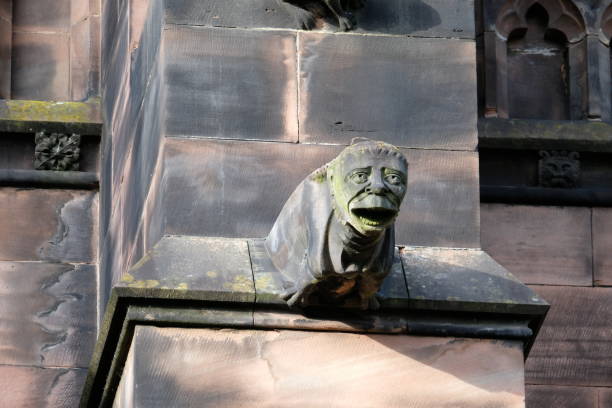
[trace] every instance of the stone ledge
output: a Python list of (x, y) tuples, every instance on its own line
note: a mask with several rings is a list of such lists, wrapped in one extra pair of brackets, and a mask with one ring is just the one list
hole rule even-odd
[(65, 171), (35, 170), (0, 169), (0, 186), (5, 186), (50, 188), (85, 189), (92, 190), (99, 188), (99, 178), (97, 173), (91, 172)]
[(481, 250), (440, 248), (400, 248), (389, 280), (381, 290), (381, 310), (369, 312), (345, 308), (314, 307), (299, 315), (290, 310), (278, 296), (280, 289), (272, 269), (261, 251), (260, 240), (166, 236), (125, 275), (120, 283), (113, 288), (92, 361), (81, 403), (82, 407), (111, 406), (136, 325), (153, 325), (161, 327), (214, 327), (303, 330), (445, 336), (518, 340), (523, 342), (526, 356), (548, 310), (549, 305)]
[(99, 100), (94, 99), (87, 102), (60, 102), (17, 100), (0, 100), (0, 132), (13, 133), (32, 133), (44, 130), (48, 132), (73, 133), (84, 135), (101, 135), (102, 123)]
[(562, 121), (511, 119), (492, 119), (480, 119), (478, 125), (480, 148), (504, 149), (550, 149), (573, 150), (584, 152), (612, 152), (612, 125), (604, 122), (576, 121)]

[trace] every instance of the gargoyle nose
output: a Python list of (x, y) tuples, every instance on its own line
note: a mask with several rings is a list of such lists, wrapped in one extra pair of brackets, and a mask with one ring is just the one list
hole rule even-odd
[(387, 191), (387, 188), (384, 183), (381, 177), (374, 177), (371, 183), (365, 190), (366, 192), (374, 194), (381, 194)]

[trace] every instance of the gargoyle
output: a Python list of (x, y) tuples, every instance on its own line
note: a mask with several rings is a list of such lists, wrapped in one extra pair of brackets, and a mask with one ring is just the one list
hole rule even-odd
[(337, 21), (338, 26), (341, 31), (350, 31), (356, 24), (352, 12), (364, 6), (365, 0), (276, 0), (280, 3), (285, 6), (294, 17), (299, 29), (310, 30), (314, 28), (318, 17), (330, 17)]
[(544, 187), (561, 188), (574, 188), (578, 186), (580, 175), (580, 156), (578, 152), (558, 151), (540, 151), (539, 172), (539, 178), (540, 186)]
[(274, 265), (281, 275), (285, 292), (283, 297), (291, 307), (303, 307), (314, 304), (358, 305), (363, 309), (375, 309), (379, 306), (375, 295), (392, 267), (395, 246), (394, 223), (406, 192), (408, 163), (405, 157), (396, 147), (383, 142), (360, 139), (342, 151), (338, 157), (309, 175), (296, 189), (285, 204), (265, 242), (265, 247)]

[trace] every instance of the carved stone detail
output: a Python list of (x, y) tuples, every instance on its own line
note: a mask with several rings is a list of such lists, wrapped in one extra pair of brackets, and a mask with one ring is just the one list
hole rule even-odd
[(573, 188), (578, 187), (580, 175), (580, 156), (578, 152), (558, 151), (540, 151), (539, 170), (539, 183), (541, 187), (564, 188)]
[(549, 17), (548, 27), (564, 33), (570, 43), (574, 43), (583, 39), (586, 35), (584, 22), (581, 13), (571, 1), (567, 0), (509, 0), (500, 10), (496, 24), (496, 33), (505, 41), (507, 41), (512, 32), (518, 29), (526, 30), (528, 26), (526, 19), (527, 11), (535, 4), (539, 4), (545, 9)]
[(604, 12), (602, 16), (601, 23), (601, 33), (602, 41), (609, 46), (611, 42), (612, 36), (612, 3)]
[(385, 278), (389, 274), (394, 261), (395, 246), (394, 223), (406, 192), (408, 163), (399, 149), (386, 143), (360, 139), (340, 153), (336, 159), (312, 173), (299, 185), (286, 203), (265, 242), (265, 246), (272, 262), (281, 275), (285, 292), (283, 296), (290, 306), (299, 308), (316, 304), (326, 304), (356, 306), (366, 309), (378, 309), (378, 302), (375, 296)]
[(299, 29), (310, 30), (315, 27), (317, 18), (330, 18), (337, 22), (340, 31), (350, 31), (357, 25), (352, 12), (364, 6), (365, 0), (276, 0), (284, 6), (295, 19)]
[(35, 134), (35, 144), (36, 142), (34, 164), (36, 170), (74, 171), (79, 170), (80, 142), (82, 136), (75, 134), (70, 135), (58, 133), (47, 133), (42, 131)]

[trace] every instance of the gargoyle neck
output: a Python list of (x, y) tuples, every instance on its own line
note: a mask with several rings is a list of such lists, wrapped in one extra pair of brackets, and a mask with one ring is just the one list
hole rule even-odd
[(333, 239), (337, 239), (342, 245), (344, 251), (351, 255), (357, 255), (367, 253), (378, 248), (379, 243), (383, 240), (386, 230), (370, 235), (364, 235), (358, 231), (348, 223), (342, 222), (337, 217), (333, 217), (330, 232), (333, 236)]

